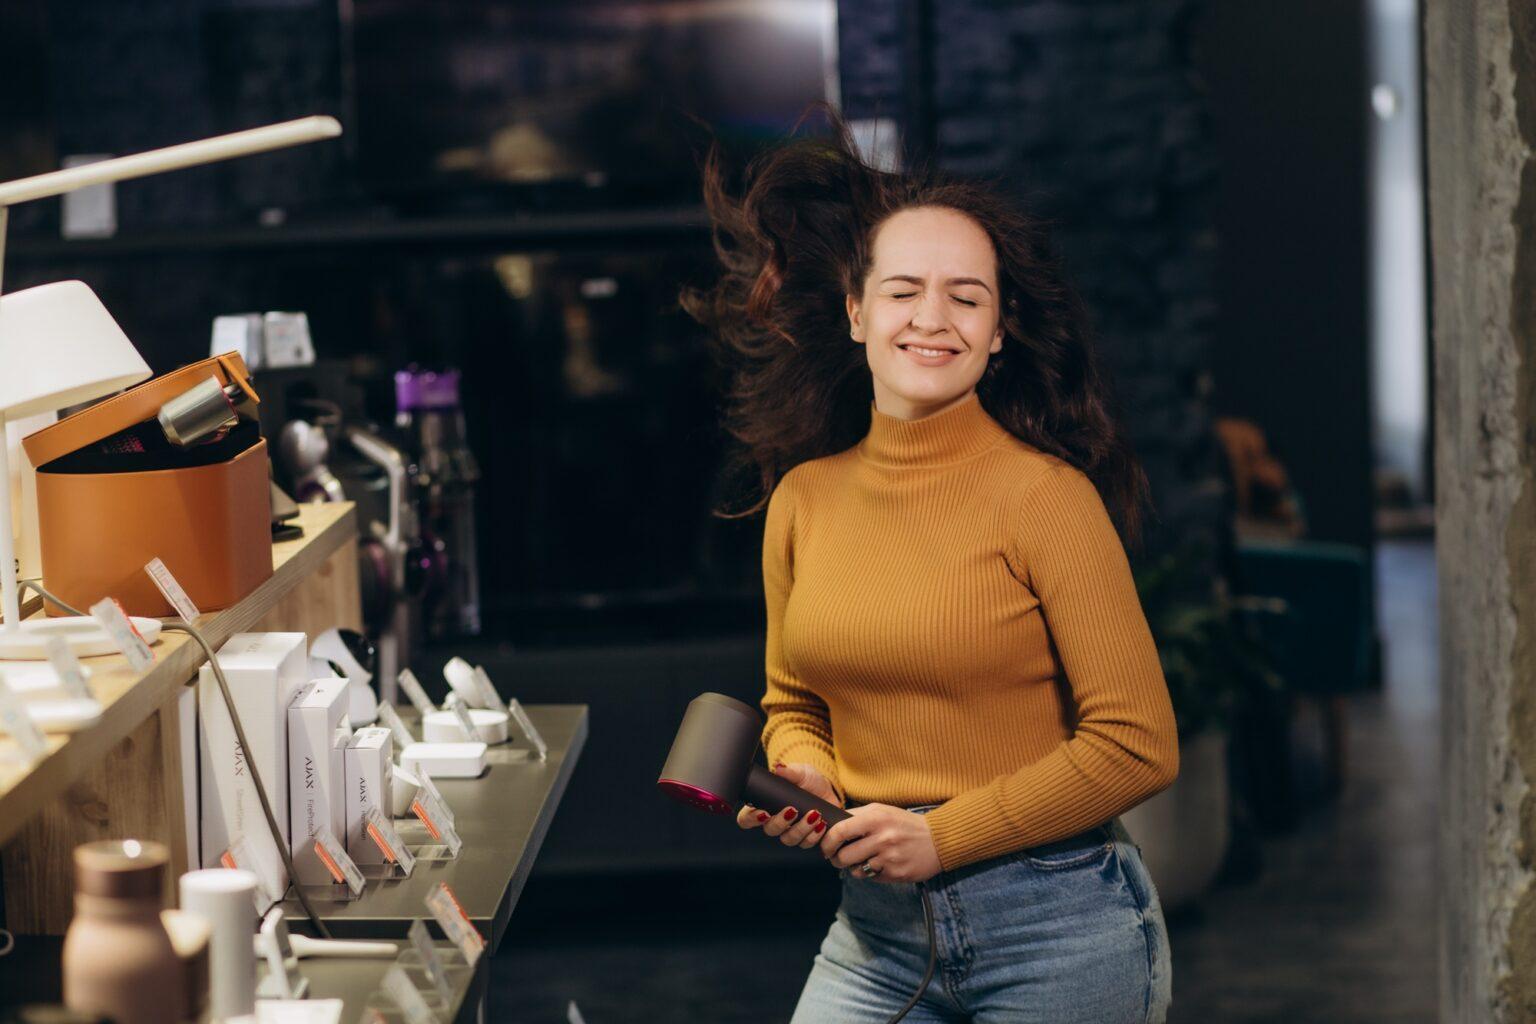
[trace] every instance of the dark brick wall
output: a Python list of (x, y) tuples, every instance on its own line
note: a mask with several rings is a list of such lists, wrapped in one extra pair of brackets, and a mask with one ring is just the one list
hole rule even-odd
[[(58, 154), (89, 152), (128, 153), (318, 113), (341, 114), (342, 97), (337, 6), (329, 0), (73, 0), (49, 5), (50, 84)], [(342, 186), (343, 148), (339, 145), (307, 146), (117, 185), (118, 221), (121, 230), (252, 221), (266, 207), (323, 209)]]
[[(1206, 400), (1216, 304), (1215, 259), (1216, 140), (1190, 40), (1200, 6), (1196, 0), (991, 0), (945, 0), (932, 4), (930, 65), (932, 125), (908, 129), (931, 137), (941, 167), (997, 179), (1055, 224), (1070, 273), (1092, 311), (1099, 340), (1138, 450), (1152, 480), (1159, 521), (1149, 538), (1149, 552), (1195, 543), (1214, 545), (1225, 517)], [(839, 11), (843, 105), (849, 117), (908, 117), (913, 108), (904, 71), (913, 6), (896, 0), (841, 0)]]

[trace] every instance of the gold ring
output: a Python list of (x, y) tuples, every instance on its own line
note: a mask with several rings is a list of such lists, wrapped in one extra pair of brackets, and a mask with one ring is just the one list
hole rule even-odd
[(864, 877), (868, 878), (872, 878), (876, 876), (881, 872), (882, 868), (873, 864), (871, 860), (867, 860), (860, 865), (860, 869)]

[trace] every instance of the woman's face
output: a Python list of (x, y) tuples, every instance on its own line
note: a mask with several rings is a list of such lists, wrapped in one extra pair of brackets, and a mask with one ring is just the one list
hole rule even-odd
[(949, 208), (927, 207), (899, 211), (881, 225), (874, 238), (871, 269), (860, 296), (846, 299), (852, 337), (864, 347), (873, 378), (875, 406), (880, 412), (902, 419), (917, 419), (940, 411), (970, 395), (983, 374), (990, 354), (1000, 351), (1002, 342), (995, 253), (987, 232), (967, 216)]

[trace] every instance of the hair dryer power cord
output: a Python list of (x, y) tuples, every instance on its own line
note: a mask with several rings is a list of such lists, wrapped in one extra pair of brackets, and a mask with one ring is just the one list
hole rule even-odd
[(910, 1000), (895, 1015), (890, 1018), (887, 1024), (896, 1024), (903, 1019), (922, 997), (931, 981), (936, 967), (937, 953), (933, 912), (930, 891), (920, 883), (918, 887), (922, 903), (927, 936), (929, 955), (926, 970), (922, 980)]
[[(322, 919), (315, 910), (297, 879), (298, 877), (288, 844), (284, 841), (271, 806), (267, 791), (254, 762), (248, 759), (247, 763), (269, 831), (290, 879), (290, 884), (304, 911), (321, 938), (331, 939), (330, 932)], [(165, 620), (161, 629), (187, 633), (200, 645), (211, 667), (242, 750), (250, 750), (243, 727), (230, 693), (227, 680), (210, 645), (196, 628), (179, 621)], [(31, 589), (44, 599), (74, 615), (81, 616), (85, 614), (53, 596), (34, 580), (26, 580), (21, 585)], [(195, 687), (198, 677), (194, 675), (187, 685)]]

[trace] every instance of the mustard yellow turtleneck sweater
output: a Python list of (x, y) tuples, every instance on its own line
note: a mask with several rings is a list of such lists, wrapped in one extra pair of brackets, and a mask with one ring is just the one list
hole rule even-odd
[(783, 478), (768, 503), (763, 556), (767, 633), (764, 747), (770, 761), (803, 762), (816, 766), (850, 803), (942, 804), (926, 815), (944, 870), (1073, 835), (1108, 820), (1170, 784), (1177, 772), (1177, 740), (1167, 689), (1122, 546), (1093, 483), (1076, 468), (1015, 438), (988, 415), (974, 395), (947, 411), (909, 422), (873, 411), (868, 437), (849, 450), (798, 465)]

